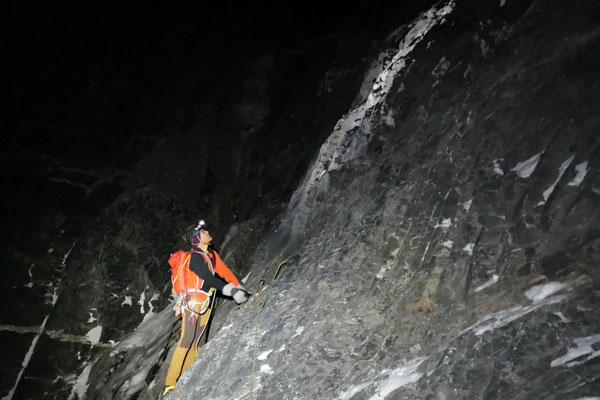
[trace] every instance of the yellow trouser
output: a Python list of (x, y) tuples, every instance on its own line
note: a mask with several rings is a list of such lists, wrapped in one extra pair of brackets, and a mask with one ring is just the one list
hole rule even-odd
[(193, 304), (193, 310), (191, 304), (186, 307), (182, 320), (182, 325), (180, 338), (172, 357), (168, 372), (166, 377), (165, 386), (174, 386), (180, 376), (192, 363), (197, 353), (206, 341), (206, 327), (210, 318), (212, 305), (211, 303), (204, 314), (200, 314), (202, 304)]

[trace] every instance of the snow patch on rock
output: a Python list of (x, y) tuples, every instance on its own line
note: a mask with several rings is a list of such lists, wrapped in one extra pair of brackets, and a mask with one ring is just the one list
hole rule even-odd
[(43, 333), (49, 317), (48, 314), (43, 321), (40, 327), (39, 332), (34, 338), (27, 352), (21, 365), (21, 369), (18, 374), (14, 385), (6, 396), (3, 397), (2, 400), (11, 400), (22, 378), (23, 374), (29, 363), (32, 357), (38, 342), (42, 334)]
[(470, 210), (473, 200), (473, 198), (462, 203), (462, 207), (465, 212), (468, 212)]
[(144, 303), (145, 305), (145, 292), (144, 290), (140, 296), (140, 298), (137, 303), (139, 306), (140, 304), (140, 312), (141, 314), (145, 314)]
[(79, 399), (84, 399), (86, 393), (89, 386), (88, 382), (93, 363), (89, 363), (83, 370), (80, 374), (75, 381), (70, 394), (68, 400)]
[(579, 186), (583, 181), (589, 170), (587, 167), (588, 165), (588, 161), (585, 161), (581, 163), (576, 165), (575, 169), (577, 173), (573, 180), (568, 183), (568, 186)]
[(526, 297), (535, 302), (542, 300), (551, 295), (561, 290), (566, 287), (566, 284), (558, 282), (550, 282), (538, 285), (529, 288), (525, 293)]
[(498, 282), (499, 276), (495, 274), (490, 278), (490, 279), (475, 289), (475, 292), (479, 292)]
[(295, 334), (291, 337), (293, 338), (302, 334), (303, 333), (305, 328), (304, 327), (300, 327), (296, 329)]
[[(299, 207), (310, 209), (310, 202), (314, 200), (319, 193), (325, 193), (328, 189), (329, 181), (327, 172), (339, 169), (346, 163), (363, 155), (371, 138), (371, 119), (387, 97), (398, 75), (406, 67), (408, 56), (413, 50), (425, 37), (432, 28), (445, 22), (445, 17), (455, 9), (455, 1), (451, 0), (442, 6), (436, 5), (423, 14), (415, 21), (399, 43), (396, 51), (385, 50), (372, 65), (363, 82), (359, 99), (365, 99), (338, 121), (332, 133), (321, 147), (317, 158), (309, 170), (302, 183), (294, 193), (288, 207), (289, 214)], [(297, 233), (302, 231), (308, 218), (308, 212), (296, 212), (292, 225), (292, 230)], [(390, 37), (398, 36), (401, 30), (397, 30)]]
[(387, 369), (382, 370), (378, 375), (362, 383), (350, 387), (339, 395), (338, 400), (350, 400), (357, 394), (370, 387), (374, 386), (376, 389), (374, 394), (368, 400), (383, 400), (391, 393), (400, 388), (416, 382), (422, 377), (423, 373), (417, 371), (418, 368), (426, 358), (418, 358), (405, 362), (393, 370)]
[(452, 249), (453, 245), (454, 242), (451, 240), (447, 240), (443, 242), (442, 241), (441, 245), (446, 248), (451, 249)]
[(502, 327), (544, 306), (548, 306), (561, 301), (567, 296), (555, 296), (546, 298), (542, 300), (533, 302), (531, 305), (525, 306), (518, 306), (507, 309), (485, 316), (472, 326), (466, 329), (465, 332), (469, 331), (473, 331), (476, 336), (480, 336), (486, 332)]
[(473, 251), (474, 249), (475, 243), (468, 243), (467, 246), (466, 244), (462, 250), (469, 255), (473, 255)]
[(87, 332), (86, 336), (91, 345), (93, 346), (99, 343), (102, 331), (102, 326), (98, 325)]
[(526, 178), (530, 177), (535, 170), (543, 152), (541, 152), (522, 162), (517, 163), (515, 167), (510, 170), (514, 172), (521, 178)]
[(267, 364), (264, 364), (260, 366), (260, 372), (262, 373), (269, 374), (273, 374), (273, 371), (271, 367)]
[[(551, 362), (551, 367), (563, 366), (570, 367), (584, 363), (599, 356), (600, 356), (600, 350), (594, 350), (593, 345), (600, 342), (600, 334), (596, 334), (588, 337), (575, 338), (573, 341), (574, 347), (569, 348), (566, 354), (556, 359)], [(586, 355), (588, 357), (581, 358)], [(577, 362), (573, 360), (578, 359)]]
[(266, 360), (269, 355), (273, 350), (268, 350), (261, 353), (257, 356), (257, 360), (263, 361)]
[(451, 218), (446, 218), (448, 219), (443, 219), (441, 223), (435, 225), (434, 228), (439, 228), (448, 229), (452, 225), (452, 221)]
[(559, 169), (559, 173), (556, 179), (552, 185), (547, 189), (543, 192), (543, 199), (545, 199), (537, 204), (538, 206), (543, 205), (544, 205), (550, 196), (553, 192), (556, 186), (562, 177), (567, 168), (569, 167), (573, 160), (574, 160), (575, 156), (573, 155), (566, 160), (562, 163), (560, 168)]
[(504, 176), (504, 172), (501, 167), (499, 163), (498, 164), (498, 160), (494, 160), (493, 163), (493, 169), (496, 174)]

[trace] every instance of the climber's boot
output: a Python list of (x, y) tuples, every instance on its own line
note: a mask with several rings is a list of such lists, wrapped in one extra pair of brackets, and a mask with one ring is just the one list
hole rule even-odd
[(169, 385), (171, 386), (166, 386), (164, 389), (163, 393), (162, 394), (163, 397), (167, 395), (167, 393), (175, 388), (175, 386), (173, 385)]

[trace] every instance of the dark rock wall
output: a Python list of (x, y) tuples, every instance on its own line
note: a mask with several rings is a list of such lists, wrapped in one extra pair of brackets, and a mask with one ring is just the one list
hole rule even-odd
[[(50, 315), (15, 398), (153, 398), (159, 395), (178, 327), (170, 309), (167, 254), (181, 246), (180, 230), (202, 215), (214, 226), (215, 241), (238, 276), (250, 275), (247, 286), (254, 292), (263, 276), (269, 282), (282, 259), (290, 261), (271, 291), (263, 291), (237, 310), (230, 300), (220, 299), (207, 344), (170, 398), (247, 399), (255, 359), (254, 399), (576, 399), (599, 395), (598, 321), (599, 197), (599, 84), (595, 66), (600, 62), (599, 7), (591, 0), (575, 4), (504, 1), (442, 1), (407, 24), (419, 7), (405, 14), (390, 12), (381, 22), (394, 28), (384, 40), (371, 43), (376, 34), (349, 30), (273, 46), (267, 53), (240, 41), (230, 46), (224, 63), (203, 56), (191, 39), (171, 49), (172, 40), (191, 34), (184, 28), (154, 43), (174, 56), (166, 64), (153, 57), (159, 50), (127, 55), (122, 81), (98, 77), (115, 86), (90, 85), (104, 101), (89, 104), (92, 121), (102, 120), (102, 110), (117, 121), (101, 128), (123, 138), (121, 147), (102, 159), (103, 169), (90, 171), (82, 148), (75, 146), (69, 161), (33, 156), (26, 159), (24, 176), (33, 176), (34, 165), (51, 166), (41, 182), (77, 184), (47, 205), (55, 216), (43, 220), (44, 240), (14, 241), (5, 253), (21, 283), (2, 292), (12, 307), (2, 323), (13, 327), (0, 332), (5, 339), (2, 386), (8, 392), (19, 370), (21, 360), (46, 315)], [(128, 112), (113, 113), (111, 100), (129, 84), (128, 71), (140, 71), (139, 56), (148, 68), (118, 105)], [(46, 272), (34, 270), (34, 286), (22, 266), (34, 263)], [(26, 303), (11, 301), (24, 295), (37, 300)], [(267, 299), (257, 324), (258, 304)]]
[[(254, 397), (264, 399), (322, 398), (349, 399), (573, 399), (597, 396), (600, 390), (598, 379), (598, 220), (598, 81), (594, 66), (598, 61), (598, 8), (594, 2), (549, 5), (543, 2), (461, 2), (441, 4), (409, 26), (401, 27), (381, 50), (386, 69), (368, 95), (359, 94), (354, 106), (338, 124), (295, 193), (277, 229), (261, 243), (255, 257), (255, 270), (269, 266), (268, 277), (274, 272), (273, 258), (290, 257), (289, 265), (271, 291), (257, 326), (255, 307), (265, 295), (265, 291), (226, 320), (224, 314), (217, 315), (215, 333), (172, 397), (247, 398), (251, 386), (252, 360), (256, 357)], [(250, 277), (250, 286), (256, 285), (261, 273)]]
[[(283, 208), (318, 147), (342, 113), (349, 107), (365, 66), (363, 57), (376, 34), (358, 27), (347, 32), (289, 33), (262, 42), (260, 37), (234, 35), (248, 28), (247, 21), (231, 27), (198, 26), (190, 15), (182, 21), (171, 20), (165, 25), (147, 32), (145, 25), (120, 19), (116, 23), (128, 27), (122, 38), (108, 30), (84, 50), (77, 72), (67, 68), (49, 88), (38, 87), (39, 95), (23, 112), (28, 118), (13, 114), (6, 125), (13, 135), (6, 138), (2, 151), (2, 186), (12, 188), (12, 194), (2, 199), (2, 218), (11, 230), (3, 230), (1, 254), (4, 264), (2, 284), (3, 310), (0, 333), (3, 338), (2, 391), (9, 394), (20, 372), (24, 372), (13, 398), (66, 398), (80, 395), (77, 376), (88, 376), (92, 361), (130, 334), (141, 322), (168, 306), (170, 299), (168, 254), (183, 245), (179, 237), (185, 227), (203, 217), (210, 221), (217, 246), (226, 244), (226, 232), (237, 237), (225, 254), (237, 274), (243, 276), (250, 268), (245, 246), (257, 240)], [(174, 320), (170, 318), (166, 335), (159, 335), (153, 348), (157, 358), (144, 379), (153, 379)], [(135, 385), (128, 395), (139, 392)], [(159, 32), (173, 28), (167, 36)]]

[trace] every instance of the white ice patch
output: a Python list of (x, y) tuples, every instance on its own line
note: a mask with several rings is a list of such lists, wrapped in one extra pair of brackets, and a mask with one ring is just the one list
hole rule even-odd
[(302, 334), (304, 330), (304, 327), (300, 327), (296, 329), (296, 333), (291, 337), (293, 338)]
[(286, 349), (285, 343), (284, 345), (283, 345), (276, 351), (280, 352)]
[(64, 255), (61, 263), (61, 267), (64, 268), (66, 265), (67, 260), (74, 247), (76, 244), (76, 242), (74, 242), (68, 252)]
[(125, 296), (125, 298), (121, 304), (121, 306), (127, 305), (132, 306), (132, 297), (130, 296)]
[(502, 7), (506, 4), (506, 0), (500, 0), (500, 7)]
[(579, 338), (574, 338), (573, 343), (575, 346), (568, 349), (565, 355), (556, 359), (551, 362), (551, 367), (564, 366), (570, 367), (582, 364), (596, 357), (600, 356), (600, 350), (594, 350), (592, 346), (593, 345), (600, 342), (600, 334), (596, 334), (591, 336)]
[(91, 363), (86, 366), (78, 377), (73, 387), (68, 400), (79, 399), (79, 400), (84, 399), (86, 393), (89, 386), (88, 382), (90, 373), (93, 365), (93, 363)]
[(534, 301), (531, 305), (525, 306), (518, 306), (497, 312), (484, 317), (471, 327), (467, 328), (464, 332), (473, 331), (475, 335), (479, 336), (486, 332), (502, 327), (536, 310), (541, 307), (559, 302), (567, 296), (557, 296), (549, 297), (539, 301)]
[(535, 302), (542, 300), (551, 295), (561, 290), (566, 287), (566, 284), (558, 282), (550, 282), (538, 285), (529, 288), (525, 293), (526, 297)]
[(269, 355), (273, 350), (268, 350), (263, 352), (257, 356), (257, 360), (263, 361), (266, 360)]
[(29, 287), (27, 288), (32, 288), (34, 284), (33, 283), (32, 278), (33, 280), (32, 270), (34, 266), (34, 264), (33, 262), (28, 270), (28, 274), (30, 278), (30, 282), (23, 286)]
[(143, 291), (137, 304), (140, 305), (140, 312), (141, 314), (145, 314), (144, 303), (145, 305), (145, 291)]
[(52, 299), (51, 303), (53, 307), (55, 305), (59, 297), (57, 293), (58, 287), (59, 286), (55, 287), (54, 287), (52, 295)]
[(563, 323), (568, 323), (572, 321), (565, 317), (563, 313), (559, 311), (559, 312), (552, 313), (559, 317)]
[(472, 203), (473, 199), (471, 199), (462, 203), (462, 207), (465, 212), (468, 212), (470, 210)]
[(448, 229), (452, 225), (452, 221), (451, 218), (446, 218), (448, 219), (443, 219), (441, 223), (437, 224), (436, 224), (434, 228), (439, 228)]
[(447, 240), (443, 242), (440, 244), (444, 247), (449, 248), (447, 249), (452, 249), (453, 245), (453, 241), (451, 240)]
[(498, 281), (499, 277), (498, 275), (494, 274), (488, 281), (479, 286), (475, 289), (475, 292), (479, 292), (494, 284)]
[(417, 371), (418, 367), (426, 358), (419, 358), (404, 363), (399, 367), (393, 370), (387, 369), (382, 370), (378, 375), (361, 384), (355, 385), (347, 389), (339, 395), (338, 400), (349, 400), (357, 394), (370, 387), (375, 385), (375, 394), (368, 399), (371, 400), (383, 400), (391, 393), (399, 388), (418, 381), (423, 374)]
[(98, 319), (94, 317), (92, 312), (89, 312), (90, 317), (89, 318), (87, 322), (88, 323), (92, 323), (96, 321)]
[(573, 155), (566, 160), (562, 163), (560, 168), (559, 169), (559, 173), (556, 179), (552, 185), (547, 189), (543, 192), (543, 199), (545, 199), (537, 204), (539, 206), (544, 205), (552, 193), (566, 170), (570, 165), (574, 159), (576, 157)]
[(99, 325), (87, 332), (86, 336), (91, 345), (93, 346), (99, 343), (102, 331), (102, 327), (103, 326)]
[(54, 248), (50, 248), (46, 251), (50, 254), (52, 254), (54, 252)]
[[(337, 161), (347, 162), (361, 155), (365, 150), (369, 140), (367, 136), (370, 132), (370, 119), (363, 124), (367, 112), (375, 113), (375, 107), (382, 104), (390, 91), (397, 76), (405, 67), (408, 56), (416, 46), (434, 26), (445, 22), (445, 16), (452, 12), (455, 6), (454, 0), (450, 0), (445, 6), (438, 9), (434, 6), (418, 19), (399, 44), (397, 53), (390, 59), (381, 57), (376, 61), (384, 63), (373, 68), (381, 71), (376, 78), (364, 103), (360, 104), (339, 121), (336, 127), (341, 132), (335, 139), (339, 141), (328, 170), (338, 169), (342, 166)], [(359, 127), (363, 129), (363, 135), (347, 135)], [(337, 135), (332, 135), (331, 138)]]
[(157, 293), (155, 293), (151, 298), (148, 303), (150, 308), (149, 312), (152, 313), (154, 309), (152, 302), (158, 300), (160, 297), (161, 296)]
[(470, 256), (474, 255), (473, 254), (473, 250), (474, 250), (475, 243), (468, 243), (462, 250)]
[(149, 301), (148, 303), (149, 307), (149, 310), (145, 315), (141, 323), (142, 324), (146, 323), (147, 321), (153, 317), (157, 313), (154, 313), (154, 307), (152, 303), (153, 301), (158, 300), (160, 296), (158, 296), (160, 295), (155, 293)]
[(46, 325), (49, 317), (48, 314), (43, 321), (40, 327), (39, 332), (34, 338), (27, 352), (21, 365), (21, 369), (18, 374), (14, 385), (6, 396), (3, 397), (2, 400), (11, 400), (23, 375), (23, 374), (29, 363), (33, 355), (34, 351), (41, 336), (44, 331)]
[(498, 164), (498, 160), (494, 160), (493, 163), (493, 169), (496, 174), (500, 175), (504, 175), (504, 172), (501, 167), (499, 163)]
[(586, 167), (588, 166), (588, 161), (585, 161), (575, 166), (575, 169), (577, 173), (573, 180), (568, 183), (568, 186), (579, 186), (583, 181), (586, 175), (589, 171), (590, 170)]
[(272, 374), (273, 372), (272, 368), (267, 364), (264, 364), (260, 366), (260, 372), (263, 373), (268, 374)]
[(571, 399), (574, 400), (600, 400), (600, 397), (596, 396), (592, 397), (583, 397), (575, 399)]
[(246, 284), (250, 276), (252, 271), (250, 271), (241, 281), (242, 284)]
[(381, 267), (376, 276), (379, 279), (383, 279), (385, 276), (386, 272), (388, 272), (393, 267), (394, 263), (394, 261), (388, 261), (386, 264)]
[[(292, 196), (288, 206), (288, 214), (291, 219), (291, 228), (293, 232), (303, 232), (308, 217), (306, 213), (293, 213), (295, 209), (310, 208), (312, 202), (317, 201), (317, 196), (324, 194), (328, 189), (329, 181), (327, 172), (339, 169), (346, 163), (360, 157), (366, 152), (368, 145), (372, 138), (371, 132), (371, 118), (381, 107), (390, 92), (396, 78), (405, 67), (407, 62), (408, 56), (434, 26), (442, 24), (446, 21), (446, 16), (452, 12), (455, 6), (455, 0), (450, 0), (442, 7), (435, 5), (416, 19), (407, 33), (399, 41), (397, 49), (387, 49), (380, 54), (377, 60), (372, 63), (370, 69), (363, 82), (356, 100), (357, 106), (352, 109), (337, 122), (332, 132), (320, 148), (318, 155), (302, 182)], [(398, 37), (403, 31), (399, 29), (391, 37)]]
[(528, 178), (535, 170), (543, 152), (541, 152), (522, 162), (519, 162), (511, 171), (515, 172), (519, 177), (524, 178)]

